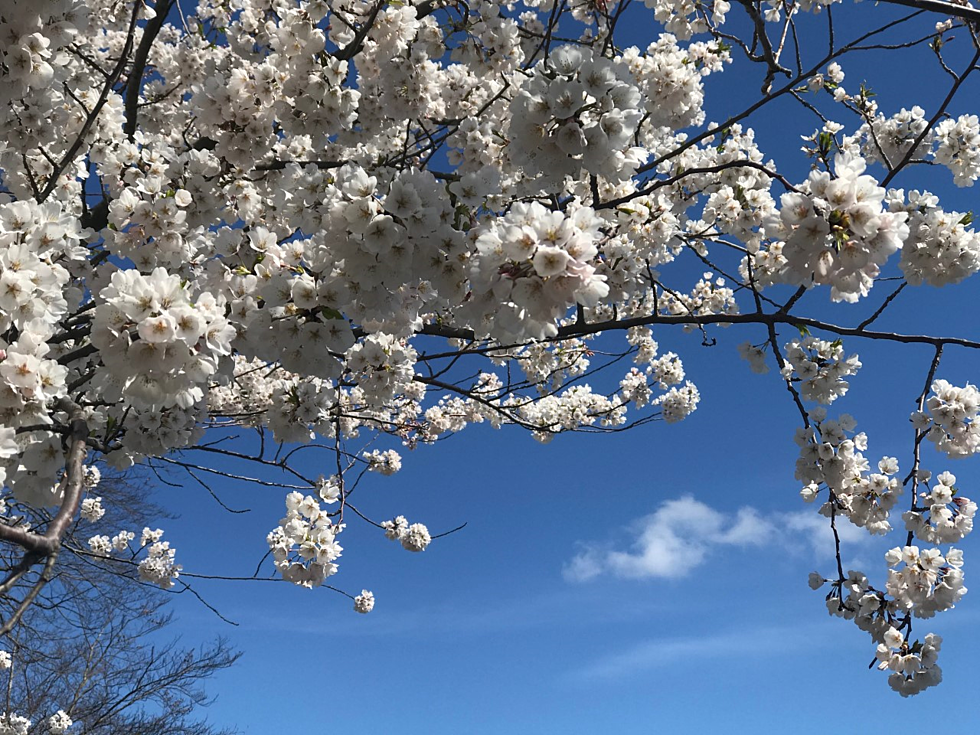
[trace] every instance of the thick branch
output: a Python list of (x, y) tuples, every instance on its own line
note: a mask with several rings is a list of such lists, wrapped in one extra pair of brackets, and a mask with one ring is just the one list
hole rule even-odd
[[(980, 350), (980, 342), (958, 337), (943, 337), (868, 330), (861, 327), (847, 327), (806, 317), (789, 314), (782, 310), (774, 313), (686, 315), (666, 315), (654, 314), (626, 319), (616, 319), (582, 325), (578, 323), (559, 327), (557, 336), (545, 341), (557, 341), (575, 338), (607, 331), (620, 331), (639, 326), (668, 325), (749, 324), (802, 326), (832, 333), (841, 336), (852, 336), (867, 339), (913, 344), (927, 344), (935, 347), (951, 345)], [(427, 325), (418, 333), (470, 341), (480, 341), (472, 330), (434, 325)]]
[(55, 554), (61, 545), (62, 538), (73, 519), (80, 503), (83, 488), (84, 474), (84, 462), (88, 450), (87, 441), (89, 433), (87, 423), (80, 416), (80, 409), (74, 405), (71, 416), (68, 438), (69, 449), (66, 458), (65, 475), (61, 484), (63, 499), (58, 512), (43, 534), (35, 533), (22, 528), (0, 524), (0, 539), (18, 544), (35, 560)]
[(925, 10), (940, 13), (970, 21), (975, 23), (980, 21), (980, 10), (972, 7), (955, 4), (938, 0), (882, 0), (885, 2), (904, 6), (920, 10)]
[(125, 120), (124, 131), (130, 141), (134, 140), (137, 124), (137, 119), (139, 96), (150, 49), (166, 20), (174, 0), (159, 0), (155, 8), (156, 16), (148, 22), (145, 28), (139, 45), (134, 56), (133, 65), (127, 80), (125, 98)]

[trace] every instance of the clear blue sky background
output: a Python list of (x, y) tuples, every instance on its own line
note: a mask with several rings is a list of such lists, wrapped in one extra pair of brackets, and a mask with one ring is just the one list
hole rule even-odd
[[(975, 732), (968, 712), (977, 684), (979, 606), (971, 594), (953, 611), (915, 624), (917, 638), (933, 630), (944, 637), (942, 686), (906, 701), (887, 688), (885, 674), (866, 670), (875, 650), (867, 635), (824, 611), (823, 594), (807, 588), (807, 574), (816, 568), (831, 576), (833, 543), (829, 528), (814, 521), (816, 507), (802, 504), (793, 474), (798, 417), (776, 373), (757, 376), (735, 354), (738, 342), (764, 340), (762, 330), (713, 330), (718, 346), (702, 348), (700, 336), (665, 327), (654, 333), (663, 351), (676, 350), (702, 394), (701, 408), (681, 425), (654, 424), (614, 436), (564, 436), (542, 447), (521, 431), (474, 427), (436, 446), (405, 453), (403, 470), (392, 478), (367, 477), (358, 505), (377, 520), (401, 512), (437, 533), (467, 522), (465, 530), (435, 542), (423, 554), (410, 554), (362, 523), (351, 521), (335, 584), (353, 593), (368, 587), (379, 598), (373, 614), (355, 615), (347, 599), (326, 590), (308, 591), (277, 583), (194, 582), (194, 588), (239, 625), (231, 628), (186, 595), (176, 600), (177, 630), (189, 644), (223, 634), (246, 653), (237, 666), (213, 679), (211, 720), (253, 733), (310, 732), (544, 733), (763, 732), (823, 733), (833, 727), (938, 728), (953, 735)], [(264, 537), (283, 514), (283, 492), (224, 481), (214, 485), (227, 505), (252, 508), (248, 514), (230, 516), (198, 487), (160, 488), (159, 501), (183, 514), (165, 526), (187, 571), (226, 575), (249, 574), (266, 550)], [(830, 413), (851, 412), (870, 437), (869, 460), (897, 455), (904, 475), (911, 463), (912, 430), (907, 420), (931, 359), (929, 348), (861, 344), (851, 339), (844, 348), (860, 352), (864, 367)], [(673, 578), (623, 579), (607, 572), (586, 583), (568, 579), (567, 566), (587, 545), (634, 552), (638, 523), (675, 533), (690, 552)], [(947, 290), (910, 289), (878, 326), (898, 331), (954, 334), (977, 339), (975, 280)], [(884, 66), (885, 55), (845, 64), (845, 87), (854, 92), (867, 77), (887, 114), (918, 103), (930, 114), (947, 88), (930, 63), (928, 86), (918, 72), (931, 61), (928, 52), (901, 66)], [(794, 182), (804, 179), (809, 163), (797, 150), (803, 127), (793, 106), (777, 104), (749, 121), (765, 151)], [(761, 84), (762, 70), (736, 67), (707, 82), (708, 118), (720, 120)], [(878, 587), (884, 584), (883, 551), (903, 541), (898, 533), (882, 541), (851, 534), (844, 550), (845, 564), (865, 570)], [(895, 185), (921, 189), (924, 179), (951, 209), (970, 209), (977, 190), (955, 190), (948, 172), (918, 169)], [(830, 307), (826, 292), (811, 292), (799, 308), (851, 325), (872, 312), (889, 289), (883, 283), (857, 308)], [(868, 5), (838, 9), (838, 40), (902, 9)], [(929, 450), (924, 466), (956, 473), (965, 496), (980, 497), (977, 461), (940, 461)], [(938, 375), (958, 384), (977, 380), (976, 357), (950, 348)], [(719, 513), (713, 533), (684, 532), (677, 519), (701, 511), (704, 503)], [(735, 543), (730, 532), (744, 508), (762, 530)], [(632, 24), (639, 32), (653, 34), (652, 13), (639, 6)], [(329, 457), (309, 452), (304, 461), (311, 472), (330, 473)], [(980, 547), (967, 538), (966, 584), (970, 587)], [(976, 93), (972, 86), (952, 110), (959, 115)], [(833, 118), (855, 127), (854, 117), (840, 112)]]

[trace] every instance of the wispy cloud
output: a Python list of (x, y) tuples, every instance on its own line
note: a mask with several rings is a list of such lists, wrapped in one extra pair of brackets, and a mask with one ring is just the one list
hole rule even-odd
[[(787, 549), (814, 552), (823, 558), (833, 547), (833, 539), (828, 520), (816, 513), (815, 508), (792, 513), (763, 514), (748, 505), (732, 513), (723, 513), (688, 495), (665, 502), (653, 513), (637, 520), (629, 528), (630, 539), (626, 544), (602, 543), (591, 541), (579, 542), (579, 552), (564, 566), (563, 575), (569, 581), (584, 582), (603, 575), (629, 579), (666, 579), (683, 577), (706, 562), (712, 552), (723, 547), (767, 546), (778, 545)], [(837, 525), (843, 543), (855, 544), (867, 539), (868, 533), (845, 522)]]
[(662, 638), (644, 641), (615, 653), (604, 656), (566, 673), (563, 680), (572, 684), (590, 684), (605, 680), (609, 681), (660, 668), (668, 667), (682, 661), (694, 661), (731, 658), (761, 657), (785, 654), (790, 651), (801, 649), (812, 643), (814, 625), (791, 627), (768, 627), (763, 630), (734, 630), (716, 634), (685, 637)]
[[(604, 594), (556, 584), (525, 594), (503, 598), (493, 596), (489, 598), (445, 599), (438, 603), (415, 607), (394, 601), (366, 616), (339, 614), (332, 618), (329, 625), (330, 635), (336, 637), (397, 638), (408, 635), (444, 639), (448, 637), (466, 638), (560, 627), (570, 630), (597, 624), (632, 623), (661, 613), (667, 605), (657, 601), (645, 601), (627, 606), (612, 606)], [(312, 616), (295, 621), (284, 629), (278, 617), (263, 610), (250, 612), (236, 618), (243, 630), (249, 630), (267, 636), (323, 633), (324, 619)]]

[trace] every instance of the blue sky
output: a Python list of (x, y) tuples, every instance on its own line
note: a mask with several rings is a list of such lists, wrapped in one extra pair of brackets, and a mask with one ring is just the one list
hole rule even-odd
[[(940, 727), (953, 735), (975, 731), (951, 706), (976, 695), (979, 607), (971, 594), (952, 612), (915, 624), (918, 638), (931, 630), (943, 635), (943, 685), (907, 701), (888, 689), (883, 673), (866, 670), (875, 650), (866, 634), (824, 612), (823, 593), (807, 588), (807, 573), (833, 570), (831, 532), (798, 496), (792, 435), (800, 420), (776, 374), (755, 376), (734, 351), (739, 341), (764, 339), (762, 330), (713, 330), (718, 346), (701, 347), (701, 336), (666, 327), (655, 332), (662, 353), (674, 349), (703, 396), (700, 409), (680, 425), (653, 424), (613, 436), (564, 436), (543, 447), (521, 431), (473, 427), (439, 445), (405, 453), (403, 470), (391, 479), (370, 475), (360, 493), (362, 510), (378, 520), (400, 512), (438, 532), (468, 523), (421, 554), (411, 554), (364, 524), (350, 522), (335, 583), (353, 593), (368, 587), (379, 598), (374, 613), (356, 616), (347, 599), (326, 590), (307, 591), (276, 583), (194, 582), (194, 588), (239, 625), (231, 628), (185, 594), (176, 600), (176, 629), (188, 644), (225, 634), (246, 654), (233, 669), (214, 678), (211, 719), (252, 733), (293, 732), (566, 733), (680, 731), (760, 732), (760, 726), (807, 734), (864, 721), (878, 728)], [(187, 571), (230, 575), (249, 574), (265, 551), (264, 537), (282, 515), (284, 492), (222, 480), (214, 487), (229, 506), (251, 508), (250, 514), (228, 515), (198, 487), (160, 488), (159, 501), (183, 516), (164, 525)], [(907, 420), (932, 354), (927, 348), (861, 344), (851, 339), (844, 349), (859, 352), (865, 366), (830, 412), (850, 411), (869, 435), (869, 459), (897, 455), (904, 474), (910, 464), (912, 431)], [(976, 281), (956, 287), (910, 289), (878, 326), (905, 332), (931, 331), (980, 338), (975, 318)], [(847, 89), (855, 90), (865, 73), (888, 114), (917, 102), (930, 112), (946, 88), (930, 86), (906, 97), (927, 54), (881, 74), (876, 62), (844, 65)], [(797, 150), (804, 127), (785, 124), (786, 105), (750, 119), (762, 145), (794, 182), (804, 178), (809, 163)], [(708, 80), (709, 117), (719, 119), (762, 81), (760, 68), (741, 75), (737, 68)], [(898, 533), (883, 541), (848, 533), (843, 559), (883, 585), (883, 551), (903, 540)], [(800, 308), (851, 325), (872, 311), (887, 291), (882, 283), (867, 303), (854, 308), (829, 306), (826, 292), (809, 293)], [(929, 170), (924, 177), (950, 208), (969, 209), (976, 190), (954, 190), (947, 172)], [(938, 375), (960, 385), (977, 379), (976, 358), (950, 348)], [(954, 471), (966, 496), (980, 496), (976, 461), (937, 461), (929, 451), (926, 467)], [(641, 563), (642, 541), (666, 550), (682, 549), (665, 568)], [(867, 4), (844, 29), (905, 11)], [(308, 453), (303, 461), (312, 473), (329, 472), (329, 458)], [(967, 587), (980, 548), (965, 540)], [(605, 563), (611, 551), (634, 558), (618, 568)], [(920, 168), (898, 186), (921, 187)]]
[[(881, 722), (932, 723), (938, 706), (966, 695), (975, 686), (978, 610), (970, 594), (956, 610), (916, 625), (918, 635), (934, 629), (946, 638), (942, 661), (946, 682), (915, 700), (903, 700), (886, 688), (884, 675), (865, 669), (874, 652), (865, 633), (823, 612), (822, 594), (806, 587), (807, 572), (832, 569), (832, 540), (826, 526), (808, 524), (815, 509), (800, 502), (791, 472), (796, 449), (791, 440), (793, 417), (771, 376), (754, 376), (725, 349), (698, 349), (692, 336), (686, 365), (704, 391), (704, 407), (679, 426), (657, 424), (612, 437), (561, 437), (545, 448), (516, 432), (470, 429), (445, 444), (408, 455), (401, 474), (372, 482), (368, 508), (403, 510), (438, 531), (468, 521), (466, 530), (435, 542), (424, 554), (411, 554), (355, 523), (346, 535), (337, 584), (355, 592), (363, 585), (379, 596), (376, 609), (368, 616), (354, 615), (347, 600), (325, 590), (311, 592), (276, 584), (195, 583), (195, 588), (241, 626), (231, 629), (197, 604), (180, 604), (179, 626), (190, 636), (225, 633), (247, 653), (232, 671), (217, 677), (210, 690), (220, 696), (210, 712), (217, 722), (234, 722), (250, 733), (320, 730), (326, 717), (332, 729), (374, 732), (394, 726), (443, 733), (645, 732), (655, 723), (688, 732), (719, 726), (730, 732), (751, 732), (761, 724), (782, 724), (800, 732), (823, 732), (837, 697), (846, 692)], [(675, 578), (627, 579), (607, 572), (588, 582), (573, 582), (563, 573), (587, 541), (631, 552), (637, 523), (653, 514), (646, 526), (668, 534), (671, 505), (697, 513), (708, 503), (722, 515), (719, 533), (681, 537), (704, 555), (699, 565), (692, 554)], [(281, 515), (279, 494), (229, 487), (223, 497), (255, 507), (250, 515), (229, 517), (196, 492), (191, 527), (171, 524), (181, 557), (203, 572), (236, 573), (249, 570), (264, 550), (261, 536)], [(884, 411), (870, 374), (846, 401), (871, 434), (871, 451), (908, 457), (909, 436), (903, 406)], [(843, 558), (881, 580), (885, 545), (854, 536)], [(770, 527), (759, 543), (734, 543), (738, 510), (749, 507)], [(976, 487), (976, 472), (969, 462), (951, 465), (964, 488)], [(197, 552), (187, 530), (200, 535), (207, 517), (219, 525)], [(228, 555), (206, 551), (220, 546), (227, 537)], [(967, 556), (975, 558), (976, 544), (968, 538)], [(953, 721), (947, 732), (971, 732)], [(800, 711), (815, 714), (801, 723)]]

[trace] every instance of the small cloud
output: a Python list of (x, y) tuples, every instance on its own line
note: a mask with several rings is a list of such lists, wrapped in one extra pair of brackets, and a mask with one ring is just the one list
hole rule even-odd
[[(567, 581), (584, 582), (605, 575), (628, 579), (680, 578), (705, 563), (711, 551), (726, 546), (779, 546), (790, 552), (814, 553), (821, 558), (833, 557), (834, 542), (829, 519), (818, 514), (815, 508), (788, 513), (775, 513), (765, 516), (752, 507), (744, 507), (733, 513), (723, 513), (688, 495), (664, 502), (659, 509), (630, 525), (632, 541), (625, 550), (610, 544), (580, 541), (578, 553), (563, 567), (563, 575)], [(870, 534), (840, 518), (837, 527), (842, 544), (852, 547), (870, 541)]]
[(564, 567), (563, 574), (570, 581), (586, 581), (605, 573), (624, 578), (675, 578), (684, 576), (692, 569), (703, 564), (712, 547), (727, 545), (763, 545), (777, 532), (773, 525), (752, 508), (742, 508), (734, 515), (720, 512), (688, 495), (664, 503), (656, 512), (637, 521), (632, 528), (635, 540), (627, 552), (589, 543), (582, 544), (580, 552)]

